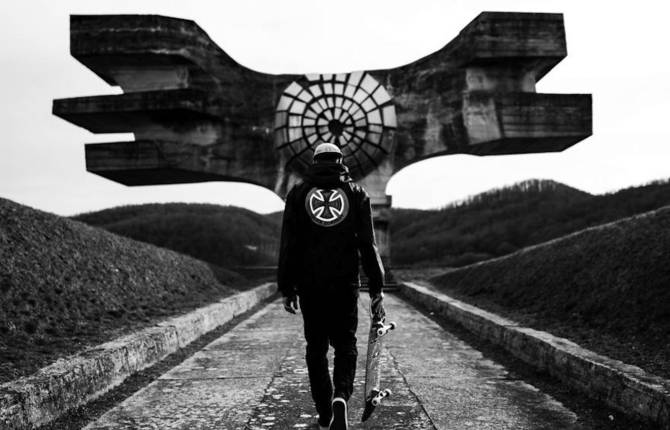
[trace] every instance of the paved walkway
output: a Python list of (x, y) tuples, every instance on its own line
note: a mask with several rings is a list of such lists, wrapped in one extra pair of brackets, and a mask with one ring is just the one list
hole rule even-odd
[[(306, 373), (301, 317), (284, 313), (280, 302), (273, 302), (105, 414), (85, 429), (317, 429)], [(352, 429), (576, 429), (577, 416), (549, 396), (523, 381), (511, 378), (503, 367), (489, 360), (404, 302), (391, 296), (386, 299), (387, 313), (400, 327), (389, 335), (383, 355), (383, 380), (394, 393), (365, 424), (358, 423), (362, 412), (365, 350), (368, 326), (367, 301), (362, 293), (359, 314), (359, 368), (354, 395), (350, 402), (349, 415)]]

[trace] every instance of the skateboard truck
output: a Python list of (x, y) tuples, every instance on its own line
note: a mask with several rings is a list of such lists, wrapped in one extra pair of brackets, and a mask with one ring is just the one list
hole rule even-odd
[(380, 405), (383, 399), (390, 396), (393, 393), (388, 388), (383, 390), (372, 390), (366, 399), (365, 406), (361, 421), (363, 422), (367, 420), (370, 416), (376, 407)]
[(373, 392), (374, 395), (370, 401), (372, 405), (376, 407), (380, 405), (383, 398), (388, 397), (392, 394), (391, 390), (387, 389), (382, 390), (376, 393), (376, 394)]
[(377, 329), (377, 338), (378, 338), (385, 335), (389, 330), (393, 330), (397, 327), (395, 322), (391, 322), (387, 325), (383, 323), (379, 323), (382, 325)]

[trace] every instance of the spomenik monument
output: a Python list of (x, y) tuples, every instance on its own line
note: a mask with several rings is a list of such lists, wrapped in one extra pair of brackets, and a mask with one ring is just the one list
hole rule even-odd
[(405, 166), (430, 157), (460, 153), (480, 156), (561, 151), (592, 135), (592, 103), (590, 94), (537, 94), (535, 84), (568, 54), (562, 14), (483, 12), (443, 48), (412, 63), (392, 69), (333, 74), (277, 75), (256, 72), (238, 63), (212, 41), (194, 21), (154, 15), (71, 16), (71, 54), (109, 84), (122, 88), (123, 94), (53, 100), (53, 114), (95, 133), (134, 133), (135, 141), (86, 144), (86, 170), (128, 186), (219, 181), (239, 181), (260, 185), (283, 197), (311, 163), (313, 149), (321, 140), (339, 144), (354, 179), (363, 184), (371, 195), (378, 243), (386, 265), (390, 256), (388, 227), (391, 198), (385, 191), (390, 177)]

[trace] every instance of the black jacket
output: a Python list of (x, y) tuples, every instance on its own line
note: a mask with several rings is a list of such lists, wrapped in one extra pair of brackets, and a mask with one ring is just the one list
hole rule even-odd
[(287, 195), (282, 228), (278, 268), (278, 289), (285, 296), (318, 292), (319, 285), (337, 283), (355, 288), (359, 285), (358, 267), (360, 261), (369, 280), (370, 295), (381, 291), (383, 286), (384, 270), (376, 245), (369, 197), (364, 189), (352, 181), (346, 166), (338, 163), (321, 162), (311, 165), (305, 181), (293, 187)]

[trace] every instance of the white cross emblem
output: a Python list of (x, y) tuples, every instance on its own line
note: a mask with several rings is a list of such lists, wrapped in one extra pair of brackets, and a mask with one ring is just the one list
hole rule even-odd
[(321, 226), (328, 227), (339, 224), (347, 216), (349, 208), (349, 203), (346, 194), (340, 189), (326, 189), (312, 188), (307, 194), (305, 202), (305, 206), (308, 214), (314, 223)]

